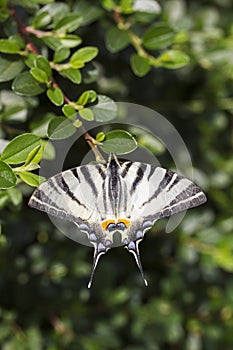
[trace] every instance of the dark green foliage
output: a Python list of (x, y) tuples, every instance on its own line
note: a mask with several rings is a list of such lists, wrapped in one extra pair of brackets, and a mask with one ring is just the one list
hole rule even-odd
[[(157, 2), (153, 0), (83, 0), (63, 2), (48, 0), (4, 1), (0, 2), (1, 37), (0, 42), (0, 255), (0, 341), (2, 350), (55, 350), (59, 349), (78, 350), (174, 350), (231, 350), (233, 346), (233, 223), (232, 212), (233, 194), (232, 119), (233, 99), (232, 23), (233, 9), (232, 0), (195, 1), (175, 0)], [(71, 241), (56, 229), (45, 215), (28, 208), (27, 203), (32, 191), (44, 178), (38, 174), (41, 159), (47, 159), (47, 167), (56, 155), (54, 146), (48, 138), (61, 142), (83, 128), (88, 129), (93, 119), (98, 127), (92, 130), (87, 138), (90, 145), (108, 153), (117, 149), (124, 155), (139, 146), (147, 147), (164, 167), (171, 169), (174, 165), (164, 145), (146, 130), (140, 130), (124, 125), (127, 121), (122, 116), (122, 125), (111, 124), (117, 113), (116, 101), (122, 100), (144, 105), (162, 113), (176, 128), (184, 140), (192, 157), (195, 181), (206, 191), (208, 202), (204, 206), (190, 210), (181, 223), (172, 234), (164, 235), (167, 220), (159, 221), (142, 242), (142, 258), (149, 287), (145, 289), (133, 261), (123, 248), (114, 249), (100, 261), (91, 291), (86, 288), (91, 266), (91, 249)], [(78, 165), (90, 148), (82, 139), (65, 164), (66, 168)]]

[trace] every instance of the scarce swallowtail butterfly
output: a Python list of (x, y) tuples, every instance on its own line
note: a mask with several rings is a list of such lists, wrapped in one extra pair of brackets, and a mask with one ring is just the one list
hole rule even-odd
[(30, 198), (29, 206), (65, 220), (75, 223), (81, 231), (86, 233), (90, 242), (94, 247), (94, 255), (91, 275), (87, 288), (91, 287), (94, 273), (100, 256), (114, 246), (114, 235), (117, 231), (122, 243), (134, 256), (146, 286), (147, 282), (144, 276), (138, 246), (144, 235), (158, 219), (170, 216), (181, 211), (200, 205), (206, 201), (206, 196), (198, 186), (191, 181), (175, 172), (146, 163), (126, 161), (120, 163), (115, 154), (111, 154), (106, 164), (84, 165), (62, 172), (50, 178), (39, 186)]

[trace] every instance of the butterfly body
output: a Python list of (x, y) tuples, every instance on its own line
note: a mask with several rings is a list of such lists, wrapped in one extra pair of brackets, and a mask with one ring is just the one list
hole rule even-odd
[(180, 211), (202, 204), (206, 201), (206, 197), (200, 188), (190, 180), (172, 171), (144, 163), (127, 161), (120, 163), (114, 154), (110, 154), (108, 162), (104, 164), (86, 165), (67, 170), (50, 178), (39, 186), (33, 194), (29, 202), (29, 206), (74, 223), (78, 226), (79, 230), (86, 233), (90, 242), (94, 247), (94, 256), (91, 276), (88, 288), (91, 285), (95, 268), (101, 255), (114, 246), (114, 238), (116, 233), (120, 234), (120, 241), (134, 256), (146, 285), (138, 248), (139, 242), (143, 239), (145, 232), (149, 230), (158, 219), (169, 216)]

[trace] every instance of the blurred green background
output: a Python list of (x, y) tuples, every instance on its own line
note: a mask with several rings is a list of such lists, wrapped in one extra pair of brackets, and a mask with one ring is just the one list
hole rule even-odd
[[(45, 214), (28, 208), (27, 204), (32, 188), (23, 185), (24, 203), (3, 205), (0, 214), (2, 233), (0, 237), (0, 343), (3, 350), (79, 349), (88, 350), (158, 350), (208, 350), (233, 350), (233, 218), (232, 214), (233, 192), (233, 116), (233, 5), (231, 0), (194, 1), (172, 0), (159, 2), (162, 11), (151, 22), (164, 21), (181, 33), (182, 49), (190, 56), (190, 63), (181, 69), (154, 68), (144, 77), (136, 77), (129, 65), (129, 57), (133, 51), (132, 46), (115, 53), (109, 52), (105, 44), (104, 36), (111, 22), (111, 13), (102, 6), (109, 1), (86, 1), (87, 9), (99, 10), (98, 17), (77, 31), (85, 44), (99, 47), (99, 54), (95, 60), (99, 73), (98, 79), (88, 85), (100, 93), (108, 95), (116, 101), (126, 101), (150, 107), (165, 116), (179, 132), (186, 144), (192, 158), (195, 180), (207, 194), (208, 202), (203, 206), (190, 210), (176, 230), (170, 234), (164, 234), (166, 220), (157, 223), (146, 236), (140, 246), (143, 264), (149, 284), (148, 288), (144, 287), (132, 257), (121, 247), (112, 250), (100, 260), (91, 291), (86, 288), (92, 262), (92, 249), (75, 243), (56, 230)], [(42, 94), (34, 104), (29, 105), (30, 112), (23, 125), (13, 120), (7, 127), (28, 129), (33, 119), (51, 110), (58, 112)], [(171, 165), (167, 153), (157, 151), (157, 157), (165, 168)], [(69, 83), (61, 80), (62, 89), (76, 96)], [(79, 151), (82, 156), (89, 149), (84, 143)], [(2, 92), (10, 88), (10, 83), (1, 83)], [(20, 1), (19, 11), (25, 19), (25, 10)], [(67, 1), (71, 7), (75, 2)]]

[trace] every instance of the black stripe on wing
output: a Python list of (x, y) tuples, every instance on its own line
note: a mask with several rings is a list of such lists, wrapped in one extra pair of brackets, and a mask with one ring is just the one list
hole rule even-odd
[(122, 164), (121, 167), (122, 170), (121, 175), (123, 179), (127, 174), (130, 168), (133, 164), (132, 162), (126, 162)]
[(130, 195), (131, 195), (135, 192), (137, 187), (140, 183), (142, 180), (144, 175), (147, 168), (147, 165), (142, 163), (138, 168), (136, 174), (136, 176), (132, 184), (130, 191)]
[[(64, 192), (74, 201), (79, 205), (85, 208), (85, 209), (89, 209), (85, 206), (85, 204), (81, 202), (80, 201), (75, 195), (74, 192), (71, 191), (70, 188), (63, 175), (61, 173), (61, 182), (62, 186), (61, 187)], [(57, 182), (57, 179), (56, 180)]]
[(98, 196), (98, 192), (95, 184), (91, 176), (91, 174), (87, 166), (82, 166), (81, 168), (80, 166), (80, 171), (81, 171), (86, 181), (86, 183), (88, 183), (91, 188), (93, 193), (96, 197)]
[[(168, 185), (172, 178), (174, 173), (170, 170), (166, 170), (166, 171), (163, 177), (160, 182), (157, 186), (156, 190), (155, 191), (147, 201), (143, 203), (141, 207), (149, 203), (159, 195), (164, 188)], [(155, 168), (152, 174), (149, 174), (150, 178), (156, 170), (158, 168)]]
[(103, 166), (99, 165), (96, 165), (96, 170), (97, 168), (98, 172), (103, 180), (105, 180), (106, 176), (106, 166), (102, 165)]
[(74, 176), (78, 181), (80, 183), (81, 182), (78, 174), (77, 168), (74, 168), (70, 169), (70, 170)]

